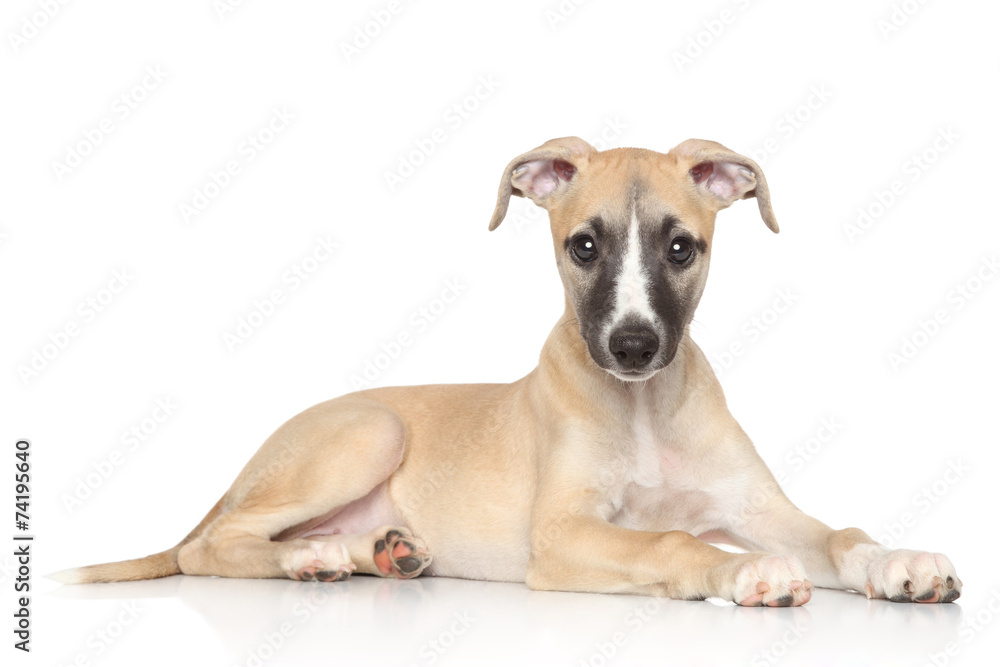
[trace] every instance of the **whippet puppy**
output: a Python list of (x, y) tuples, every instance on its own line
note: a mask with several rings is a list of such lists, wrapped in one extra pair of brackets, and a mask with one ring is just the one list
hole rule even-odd
[[(756, 163), (711, 141), (687, 140), (666, 154), (633, 148), (598, 151), (578, 137), (555, 139), (510, 161), (503, 173), (490, 230), (502, 224), (511, 194), (528, 198), (548, 211), (557, 266), (565, 291), (565, 310), (542, 348), (538, 367), (514, 383), (382, 388), (353, 393), (309, 408), (280, 427), (263, 445), (203, 521), (176, 547), (145, 558), (68, 570), (55, 577), (73, 583), (147, 579), (177, 574), (336, 581), (357, 573), (406, 579), (422, 574), (525, 583), (534, 589), (656, 595), (680, 599), (722, 598), (743, 605), (801, 605), (809, 600), (814, 584), (901, 602), (949, 602), (959, 597), (962, 585), (950, 560), (941, 554), (885, 548), (856, 527), (836, 531), (793, 506), (728, 410), (718, 380), (688, 330), (707, 279), (716, 214), (737, 200), (754, 197), (767, 228), (779, 232), (764, 175)], [(708, 542), (742, 546), (748, 553), (731, 553)]]

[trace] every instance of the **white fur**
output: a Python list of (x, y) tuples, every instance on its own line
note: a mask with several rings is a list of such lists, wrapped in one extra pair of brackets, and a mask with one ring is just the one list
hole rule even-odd
[(649, 276), (642, 262), (642, 247), (638, 229), (639, 223), (633, 206), (628, 238), (621, 268), (616, 280), (616, 291), (615, 308), (612, 314), (610, 327), (613, 331), (628, 315), (637, 316), (651, 325), (657, 320), (650, 304), (649, 285)]
[(660, 447), (653, 429), (654, 420), (653, 407), (641, 394), (637, 399), (635, 414), (633, 418), (633, 435), (635, 439), (635, 458), (630, 469), (626, 474), (628, 481), (646, 488), (657, 488), (663, 485), (664, 477), (660, 467)]
[(80, 572), (80, 568), (71, 568), (48, 575), (46, 577), (62, 584), (77, 584), (84, 583), (84, 580)]
[(601, 510), (603, 516), (610, 517), (621, 514), (618, 521), (624, 525), (632, 526), (643, 512), (643, 508), (625, 504), (626, 493), (635, 486), (641, 491), (657, 493), (662, 490), (664, 479), (660, 466), (660, 445), (654, 430), (654, 415), (649, 401), (641, 399), (636, 403), (636, 411), (633, 417), (630, 432), (624, 433), (613, 453), (612, 458), (604, 463), (600, 475), (601, 487), (607, 499)]
[[(854, 547), (846, 554), (842, 568), (841, 581), (871, 598), (892, 598), (899, 595), (921, 595), (932, 589), (936, 578), (942, 583), (951, 577), (961, 586), (954, 567), (948, 558), (941, 554), (901, 549), (891, 550), (880, 545), (861, 544)], [(905, 582), (910, 582), (911, 591), (905, 591)], [(941, 595), (947, 591), (941, 587)]]
[(315, 541), (310, 546), (298, 549), (286, 556), (282, 565), (283, 570), (292, 578), (298, 578), (298, 573), (303, 569), (314, 565), (328, 571), (336, 571), (352, 572), (357, 568), (351, 560), (348, 549), (344, 544)]
[[(765, 603), (791, 594), (793, 581), (804, 582), (807, 578), (803, 565), (797, 557), (785, 556), (762, 556), (749, 561), (738, 569), (730, 598), (738, 603), (759, 593), (763, 593)], [(767, 591), (759, 591), (757, 587), (760, 582), (767, 585)]]
[(840, 580), (851, 588), (860, 592), (865, 592), (865, 585), (869, 580), (869, 567), (876, 559), (890, 551), (882, 545), (862, 543), (855, 546), (846, 553), (841, 564)]

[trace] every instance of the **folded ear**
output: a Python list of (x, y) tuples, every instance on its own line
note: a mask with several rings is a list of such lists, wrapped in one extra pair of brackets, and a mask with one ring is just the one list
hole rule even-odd
[(497, 228), (505, 217), (511, 195), (527, 197), (542, 208), (547, 208), (567, 190), (580, 169), (585, 168), (590, 155), (596, 151), (589, 143), (575, 136), (551, 140), (533, 150), (519, 156), (508, 164), (501, 179), (496, 206), (489, 227), (491, 231)]
[(757, 199), (761, 217), (770, 230), (777, 234), (779, 230), (770, 202), (769, 190), (762, 170), (753, 160), (736, 153), (716, 142), (690, 138), (670, 151), (677, 154), (679, 164), (686, 169), (693, 185), (716, 211), (726, 208), (736, 200), (753, 197)]

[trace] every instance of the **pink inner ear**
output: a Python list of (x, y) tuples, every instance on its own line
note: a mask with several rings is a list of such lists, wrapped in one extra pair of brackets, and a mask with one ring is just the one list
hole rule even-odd
[(689, 172), (695, 183), (717, 197), (729, 203), (742, 197), (754, 187), (756, 183), (751, 172), (745, 167), (736, 163), (724, 162), (715, 163), (711, 162), (703, 162), (691, 168)]
[(541, 159), (526, 162), (518, 166), (512, 174), (512, 185), (526, 195), (536, 197), (545, 197), (558, 188), (561, 182), (568, 182), (574, 177), (576, 170), (575, 166), (566, 161), (557, 159), (552, 160)]
[(574, 177), (576, 170), (575, 166), (563, 160), (555, 160), (553, 163), (553, 168), (559, 179), (569, 182)]
[(696, 184), (700, 183), (707, 177), (711, 175), (714, 169), (713, 163), (709, 162), (703, 162), (691, 168), (689, 173)]

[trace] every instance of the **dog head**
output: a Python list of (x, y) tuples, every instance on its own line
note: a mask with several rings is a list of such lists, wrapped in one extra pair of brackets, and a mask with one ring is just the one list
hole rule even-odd
[(714, 142), (690, 139), (664, 154), (641, 149), (615, 149), (599, 152), (580, 138), (571, 137), (552, 140), (512, 160), (504, 171), (490, 228), (495, 229), (504, 219), (511, 195), (525, 196), (548, 211), (559, 272), (581, 335), (595, 364), (623, 380), (644, 380), (671, 363), (702, 294), (707, 277), (716, 213), (738, 199), (756, 197), (764, 223), (776, 234), (778, 230), (763, 173), (755, 162)]

